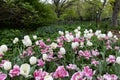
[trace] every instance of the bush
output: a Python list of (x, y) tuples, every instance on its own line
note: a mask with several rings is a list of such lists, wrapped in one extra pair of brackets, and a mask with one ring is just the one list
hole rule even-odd
[(41, 3), (38, 1), (33, 1), (31, 4), (31, 1), (12, 1), (10, 0), (10, 3), (9, 1), (3, 2), (5, 1), (1, 2), (0, 13), (1, 17), (0, 15), (0, 23), (1, 27), (6, 28), (6, 27), (11, 28), (11, 27), (16, 28), (30, 28), (28, 27), (32, 28), (41, 27), (39, 26), (47, 25), (53, 22), (56, 18), (57, 17), (51, 15), (55, 15), (54, 14), (51, 8), (50, 9), (51, 5)]

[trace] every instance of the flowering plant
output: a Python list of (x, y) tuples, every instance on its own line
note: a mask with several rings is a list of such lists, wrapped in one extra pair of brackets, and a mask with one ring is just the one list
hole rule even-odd
[(120, 79), (120, 70), (119, 72), (120, 66), (120, 46), (118, 43), (119, 40), (115, 34), (114, 36), (110, 30), (107, 34), (103, 34), (100, 30), (96, 30), (94, 33), (92, 29), (89, 30), (85, 29), (84, 32), (81, 32), (81, 27), (76, 27), (78, 28), (74, 30), (74, 32), (65, 31), (65, 32), (61, 31), (57, 32), (60, 34), (59, 35), (55, 40), (53, 40), (49, 38), (46, 40), (38, 39), (40, 38), (35, 35), (34, 34), (33, 38), (28, 35), (24, 36), (24, 37), (20, 42), (20, 39), (16, 37), (13, 41), (12, 47), (10, 47), (6, 45), (1, 45), (0, 48), (0, 80), (13, 80), (11, 79), (18, 80), (46, 80), (58, 80), (56, 79), (65, 80), (116, 80)]

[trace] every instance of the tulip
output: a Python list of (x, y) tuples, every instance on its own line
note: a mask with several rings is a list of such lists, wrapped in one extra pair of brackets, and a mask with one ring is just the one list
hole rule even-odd
[(65, 48), (61, 47), (60, 50), (61, 54), (65, 54), (66, 52)]
[(4, 80), (8, 77), (7, 76), (6, 74), (0, 72), (0, 80)]
[(53, 43), (50, 45), (52, 49), (56, 49), (58, 45), (57, 44), (53, 42)]
[(53, 80), (53, 77), (50, 75), (46, 75), (44, 78), (44, 80)]
[(110, 30), (107, 34), (107, 35), (110, 39), (113, 35), (111, 31)]
[(35, 39), (36, 41), (37, 37), (36, 35), (35, 35), (33, 35), (33, 39)]
[(37, 60), (37, 58), (33, 56), (29, 59), (30, 64), (32, 65), (36, 64)]
[(1, 45), (0, 48), (1, 52), (6, 52), (8, 49), (7, 45)]
[(24, 64), (22, 64), (20, 68), (20, 74), (24, 76), (24, 77), (28, 77), (29, 75), (30, 69), (30, 65), (26, 63)]
[(7, 61), (3, 64), (4, 69), (6, 70), (10, 70), (12, 66), (11, 62)]
[(47, 54), (43, 54), (42, 57), (43, 60), (47, 60), (48, 56)]
[(120, 64), (120, 57), (117, 57), (116, 59), (116, 63)]

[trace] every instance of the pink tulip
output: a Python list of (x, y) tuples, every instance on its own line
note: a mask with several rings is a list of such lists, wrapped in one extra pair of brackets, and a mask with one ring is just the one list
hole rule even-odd
[(49, 38), (45, 41), (50, 42), (52, 40)]
[(8, 77), (7, 76), (6, 74), (0, 72), (0, 80), (4, 80)]
[(110, 57), (105, 60), (110, 63), (115, 63), (116, 59), (115, 56), (111, 55), (108, 56)]
[(12, 70), (11, 69), (9, 73), (10, 77), (19, 76), (20, 72), (20, 67), (17, 65), (15, 65)]
[(2, 68), (5, 62), (9, 60), (2, 60), (0, 64), (1, 69)]
[(46, 44), (41, 40), (39, 40), (39, 46), (42, 48), (46, 47)]
[(66, 66), (67, 69), (72, 70), (77, 70), (77, 68), (78, 70), (77, 65), (73, 64), (68, 64), (70, 65)]
[(69, 75), (67, 71), (65, 70), (64, 66), (59, 66), (56, 70), (53, 75), (55, 79), (56, 78), (62, 78), (70, 76)]
[(118, 80), (118, 77), (116, 75), (112, 74), (111, 75), (107, 73), (103, 75), (103, 78), (106, 80)]
[(84, 67), (83, 73), (84, 71), (85, 76), (91, 78), (94, 74), (92, 70), (92, 69), (89, 68), (89, 66), (85, 66), (87, 67)]
[(84, 58), (88, 59), (93, 56), (91, 54), (89, 51), (84, 51), (84, 53), (81, 49), (78, 54), (81, 56), (86, 57)]
[(45, 62), (41, 59), (39, 59), (38, 62), (38, 66), (42, 66), (41, 67), (45, 65)]
[(34, 72), (34, 76), (35, 80), (44, 80), (44, 78), (47, 74), (48, 76), (48, 73), (44, 71), (41, 70), (37, 70)]
[(97, 61), (94, 59), (93, 58), (91, 64), (93, 64), (95, 66), (99, 64), (99, 61)]
[(73, 74), (71, 78), (71, 80), (83, 80), (83, 76), (84, 76), (83, 72), (77, 72)]
[(93, 50), (91, 51), (93, 56), (98, 56), (99, 54), (99, 52), (97, 50)]

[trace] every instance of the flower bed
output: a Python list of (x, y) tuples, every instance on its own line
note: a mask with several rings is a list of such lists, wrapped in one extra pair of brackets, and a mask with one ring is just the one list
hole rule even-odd
[(81, 32), (81, 27), (76, 27), (78, 28), (74, 30), (74, 32), (65, 31), (65, 32), (60, 31), (58, 32), (59, 36), (54, 40), (53, 40), (49, 38), (47, 40), (43, 40), (36, 36), (31, 37), (27, 35), (21, 40), (17, 38), (13, 39), (13, 44), (9, 47), (6, 45), (1, 45), (0, 48), (0, 80), (35, 80), (59, 80), (57, 79), (64, 80), (116, 80), (120, 79), (120, 70), (119, 72), (120, 66), (120, 50), (117, 36), (113, 35), (111, 31), (110, 30), (107, 34), (103, 34), (100, 30), (96, 30), (94, 33), (92, 29), (89, 30), (85, 29), (84, 32)]

